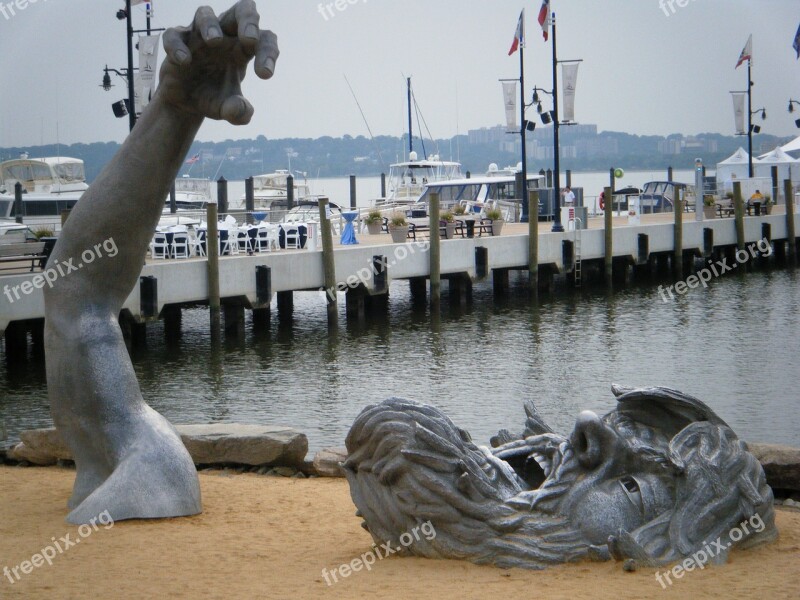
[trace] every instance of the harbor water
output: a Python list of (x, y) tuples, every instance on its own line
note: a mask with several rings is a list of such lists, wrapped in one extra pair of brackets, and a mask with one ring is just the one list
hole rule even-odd
[[(512, 277), (508, 298), (497, 301), (488, 282), (475, 285), (471, 304), (467, 308), (449, 307), (445, 284), (442, 317), (434, 320), (425, 307), (413, 307), (406, 282), (393, 282), (388, 312), (361, 325), (345, 321), (343, 304), (339, 330), (328, 333), (324, 298), (319, 293), (296, 293), (292, 320), (281, 322), (274, 304), (269, 330), (256, 335), (248, 318), (246, 338), (211, 344), (207, 309), (184, 310), (181, 337), (168, 342), (162, 322), (148, 325), (147, 348), (135, 352), (133, 362), (145, 399), (174, 423), (238, 422), (292, 426), (308, 434), (311, 450), (342, 445), (350, 424), (363, 407), (395, 395), (435, 404), (483, 445), (502, 427), (521, 432), (524, 423), (523, 400), (532, 399), (547, 422), (557, 431), (569, 432), (578, 413), (586, 408), (601, 413), (613, 408), (612, 382), (633, 386), (669, 385), (706, 401), (745, 440), (800, 446), (800, 418), (797, 378), (800, 349), (800, 284), (798, 272), (777, 269), (723, 277), (666, 303), (655, 286), (631, 286), (609, 295), (601, 291), (566, 291), (530, 304), (523, 280)], [(3, 446), (16, 439), (23, 429), (51, 426), (43, 362), (34, 360), (21, 366), (0, 366), (0, 439)]]

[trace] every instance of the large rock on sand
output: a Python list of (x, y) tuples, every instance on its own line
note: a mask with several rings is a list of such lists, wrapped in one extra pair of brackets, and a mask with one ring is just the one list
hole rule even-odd
[(796, 492), (800, 491), (800, 448), (780, 445), (753, 443), (747, 443), (749, 450), (759, 461), (764, 469), (768, 484), (774, 489), (788, 490)]
[[(302, 467), (308, 448), (307, 436), (289, 427), (233, 424), (213, 424), (209, 425), (181, 425), (175, 426), (195, 464), (231, 464), (289, 466)], [(72, 460), (71, 454), (56, 430), (52, 428), (25, 431), (20, 434), (21, 443), (12, 448), (8, 454), (9, 458), (38, 465), (53, 465), (58, 459)]]
[(348, 453), (344, 446), (339, 448), (330, 448), (321, 450), (314, 455), (313, 464), (314, 473), (322, 477), (345, 477), (344, 472), (340, 464), (346, 460)]

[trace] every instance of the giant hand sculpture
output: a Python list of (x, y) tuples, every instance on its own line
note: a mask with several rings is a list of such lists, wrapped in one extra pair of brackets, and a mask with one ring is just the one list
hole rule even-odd
[[(279, 53), (275, 34), (259, 29), (259, 17), (254, 0), (242, 0), (218, 18), (208, 7), (198, 9), (191, 27), (168, 29), (163, 36), (167, 57), (161, 69), (159, 89), (120, 150), (81, 198), (65, 226), (49, 260), (76, 266), (45, 292), (46, 316), (45, 342), (48, 387), (53, 421), (75, 457), (77, 474), (67, 520), (78, 525), (107, 510), (114, 520), (191, 515), (201, 511), (200, 489), (194, 464), (171, 424), (144, 402), (117, 320), (120, 309), (137, 282), (149, 243), (164, 207), (164, 199), (204, 118), (223, 119), (236, 125), (249, 123), (254, 109), (241, 94), (240, 84), (253, 57), (256, 75), (266, 80), (272, 76)], [(81, 263), (81, 257), (111, 238), (118, 249), (117, 255)]]
[(760, 464), (722, 419), (699, 400), (667, 388), (627, 389), (614, 387), (618, 408), (601, 418), (589, 411), (581, 413), (569, 438), (552, 433), (528, 403), (526, 429), (520, 437), (501, 431), (492, 450), (474, 445), (467, 434), (434, 407), (394, 398), (363, 410), (345, 440), (349, 454), (344, 466), (354, 504), (376, 543), (401, 548), (402, 536), (429, 520), (436, 537), (419, 539), (400, 552), (431, 558), (455, 558), (504, 567), (538, 568), (581, 559), (633, 559), (642, 565), (661, 565), (696, 555), (696, 561), (723, 562), (734, 545), (749, 546), (775, 539), (773, 497)]

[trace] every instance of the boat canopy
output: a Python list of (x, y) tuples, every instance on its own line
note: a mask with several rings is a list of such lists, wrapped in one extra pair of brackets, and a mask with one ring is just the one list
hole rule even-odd
[(47, 157), (39, 159), (22, 158), (3, 162), (0, 166), (0, 182), (7, 191), (11, 193), (16, 182), (20, 182), (27, 193), (55, 193), (81, 191), (88, 188), (85, 182), (84, 164), (82, 160), (68, 157)]

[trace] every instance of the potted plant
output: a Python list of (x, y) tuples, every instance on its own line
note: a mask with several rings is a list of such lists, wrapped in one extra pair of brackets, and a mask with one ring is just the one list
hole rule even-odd
[(492, 230), (492, 236), (500, 236), (504, 222), (501, 211), (495, 208), (493, 209), (488, 209), (486, 212), (486, 217), (491, 220)]
[(714, 199), (713, 195), (707, 194), (703, 198), (703, 207), (704, 217), (707, 219), (713, 219), (716, 214), (716, 208)]
[(770, 215), (772, 210), (773, 202), (771, 196), (767, 193), (764, 198), (764, 213), (768, 215)]
[(446, 211), (440, 215), (440, 221), (445, 224), (445, 239), (453, 239), (455, 236), (455, 230), (456, 226), (454, 214), (450, 211)]
[(453, 214), (456, 216), (462, 216), (466, 214), (466, 210), (465, 206), (461, 204), (457, 204), (453, 209)]
[(389, 220), (388, 229), (394, 243), (405, 243), (408, 236), (408, 225), (405, 214), (401, 212), (393, 212)]
[(383, 222), (383, 217), (379, 210), (371, 210), (368, 214), (364, 221), (366, 224), (369, 235), (377, 235), (381, 233), (382, 226)]

